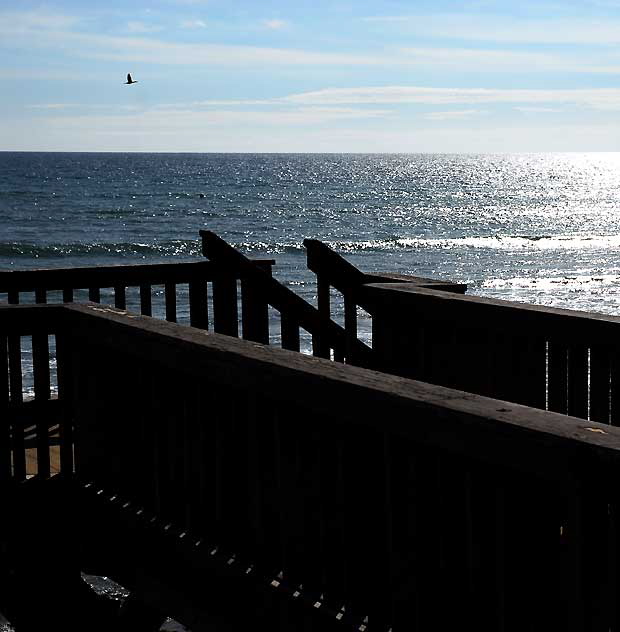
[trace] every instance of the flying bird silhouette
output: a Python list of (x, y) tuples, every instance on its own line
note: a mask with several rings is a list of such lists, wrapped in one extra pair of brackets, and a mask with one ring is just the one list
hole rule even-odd
[(128, 84), (137, 83), (137, 81), (134, 81), (131, 76), (132, 75), (128, 73), (127, 76), (127, 81), (124, 83)]

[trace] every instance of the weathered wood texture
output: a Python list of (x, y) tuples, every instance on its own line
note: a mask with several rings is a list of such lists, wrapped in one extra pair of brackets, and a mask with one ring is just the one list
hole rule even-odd
[(200, 631), (219, 618), (235, 630), (259, 622), (274, 630), (346, 628), (440, 630), (616, 630), (618, 543), (615, 481), (620, 467), (620, 429), (251, 343), (109, 309), (75, 306), (66, 308), (66, 341), (72, 360), (72, 415), (76, 425), (76, 473), (82, 483), (88, 526), (102, 530), (89, 554), (98, 555), (102, 571), (171, 606), (169, 613)]
[(612, 316), (501, 301), (412, 287), (408, 284), (368, 284), (363, 287), (363, 300), (373, 317), (373, 349), (379, 369), (395, 374), (614, 425), (620, 424), (620, 407), (618, 403), (620, 318)]

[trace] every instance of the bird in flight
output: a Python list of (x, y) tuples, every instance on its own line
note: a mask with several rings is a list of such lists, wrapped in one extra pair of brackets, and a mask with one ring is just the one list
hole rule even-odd
[(128, 73), (127, 76), (127, 81), (124, 83), (128, 84), (137, 83), (137, 81), (134, 81), (131, 76), (132, 75)]

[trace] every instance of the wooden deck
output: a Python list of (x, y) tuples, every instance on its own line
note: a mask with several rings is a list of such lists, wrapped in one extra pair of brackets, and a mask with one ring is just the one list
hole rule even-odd
[[(38, 463), (37, 448), (28, 448), (25, 450), (26, 472), (27, 477), (35, 476), (38, 472)], [(49, 447), (50, 461), (50, 472), (52, 475), (57, 474), (61, 471), (60, 460), (60, 448), (56, 444)]]
[[(209, 232), (201, 233), (212, 264), (181, 268), (106, 269), (91, 276), (85, 271), (10, 277), (9, 303), (21, 303), (21, 291), (34, 291), (37, 304), (0, 306), (0, 491), (16, 508), (0, 526), (0, 601), (20, 575), (23, 613), (35, 613), (53, 584), (58, 598), (69, 604), (81, 571), (110, 576), (153, 610), (173, 617), (195, 631), (238, 631), (263, 627), (278, 632), (383, 632), (413, 629), (423, 632), (473, 628), (483, 632), (620, 632), (620, 427), (620, 319), (462, 296), (464, 286), (386, 275), (362, 275), (309, 241), (310, 263), (319, 278), (317, 309), (295, 297), (269, 275), (270, 265), (260, 268)], [(93, 300), (103, 300), (108, 286), (114, 305), (47, 305), (51, 290), (62, 290), (64, 300), (72, 300), (79, 283)], [(191, 327), (177, 325), (177, 284), (187, 281)], [(357, 332), (357, 310), (366, 310), (373, 320), (372, 345), (361, 344)], [(26, 402), (22, 360), (31, 347), (35, 397)], [(153, 284), (163, 282), (166, 321), (154, 318)], [(332, 289), (345, 297), (342, 326), (331, 312)], [(132, 282), (139, 289), (141, 314), (126, 312)], [(310, 334), (314, 356), (299, 353), (301, 335)], [(274, 342), (270, 309), (279, 313), (281, 332)], [(65, 630), (44, 624), (28, 629)]]

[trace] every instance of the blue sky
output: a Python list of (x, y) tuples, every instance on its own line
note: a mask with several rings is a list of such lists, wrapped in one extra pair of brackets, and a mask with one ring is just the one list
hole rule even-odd
[[(0, 0), (0, 149), (66, 151), (407, 152), (616, 151), (620, 146), (620, 0), (512, 2), (496, 1), (334, 1), (138, 0), (134, 2), (37, 2)], [(139, 83), (123, 85), (128, 71)]]

